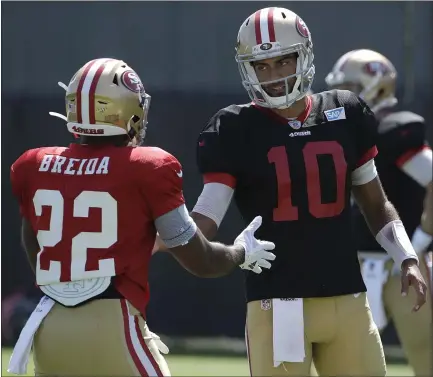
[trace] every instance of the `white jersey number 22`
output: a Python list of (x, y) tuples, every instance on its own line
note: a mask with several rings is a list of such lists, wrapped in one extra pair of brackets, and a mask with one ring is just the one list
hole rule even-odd
[[(100, 259), (98, 270), (86, 271), (86, 263), (88, 259), (87, 248), (105, 249), (117, 242), (118, 232), (117, 202), (108, 192), (82, 191), (75, 199), (73, 205), (73, 216), (77, 218), (89, 217), (89, 208), (101, 208), (101, 232), (82, 232), (72, 238), (70, 273), (71, 281), (110, 276), (115, 276), (115, 265), (114, 258)], [(55, 247), (63, 238), (64, 208), (64, 199), (60, 191), (40, 189), (36, 191), (33, 200), (36, 216), (42, 216), (42, 206), (51, 206), (50, 230), (38, 230), (37, 239), (42, 250), (38, 253), (37, 259), (36, 276), (38, 285), (46, 285), (60, 282), (61, 272), (61, 261), (50, 261), (50, 265), (48, 270), (41, 269), (40, 262), (41, 253), (45, 247)]]

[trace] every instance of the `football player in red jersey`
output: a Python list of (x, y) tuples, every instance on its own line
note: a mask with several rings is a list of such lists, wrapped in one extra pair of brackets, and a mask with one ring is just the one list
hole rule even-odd
[(200, 277), (218, 277), (228, 273), (238, 266), (260, 273), (261, 267), (268, 268), (275, 256), (267, 250), (274, 249), (274, 244), (256, 239), (253, 234), (261, 225), (261, 217), (256, 217), (230, 247), (207, 241), (186, 210), (182, 189), (182, 167), (175, 157), (158, 148), (128, 146), (129, 143), (139, 144), (145, 133), (150, 99), (136, 73), (123, 61), (112, 59), (96, 59), (87, 63), (74, 75), (66, 89), (67, 128), (70, 132), (81, 135), (80, 143), (64, 147), (44, 147), (26, 151), (11, 167), (11, 181), (14, 193), (19, 201), (22, 218), (22, 241), (38, 285), (45, 295), (29, 319), (14, 349), (9, 368), (13, 373), (24, 373), (32, 344), (36, 375), (75, 376), (166, 376), (171, 374), (159, 350), (167, 351), (156, 336), (148, 330), (145, 320), (145, 309), (149, 298), (148, 277), (149, 262), (157, 231), (174, 256), (185, 269)]
[[(431, 280), (431, 251), (429, 247), (433, 239), (428, 227), (429, 195), (428, 189), (432, 181), (432, 151), (426, 139), (426, 124), (421, 116), (412, 112), (399, 110), (396, 95), (397, 72), (391, 61), (378, 52), (366, 49), (358, 49), (346, 53), (339, 58), (325, 80), (329, 88), (346, 89), (356, 93), (368, 103), (378, 120), (378, 134), (377, 145), (379, 153), (375, 160), (378, 172), (385, 192), (395, 207), (409, 235), (420, 260), (420, 270), (428, 284)], [(433, 352), (431, 295), (427, 295), (427, 303), (416, 315), (412, 315), (412, 300), (402, 300), (400, 289), (400, 268), (394, 264), (390, 257), (372, 235), (358, 206), (354, 204), (352, 215), (356, 240), (362, 265), (363, 276), (368, 289), (367, 293), (374, 320), (380, 331), (384, 329), (390, 319), (392, 319), (409, 362), (418, 377), (432, 374), (432, 356)], [(409, 291), (409, 298), (413, 298), (413, 291)]]
[(246, 18), (240, 27), (236, 48), (236, 58), (244, 86), (253, 102), (248, 104), (231, 105), (217, 112), (210, 120), (200, 135), (197, 146), (198, 166), (204, 178), (204, 188), (191, 214), (206, 237), (214, 237), (233, 197), (245, 221), (250, 221), (256, 213), (264, 218), (258, 236), (275, 242), (277, 258), (270, 269), (257, 276), (246, 272), (247, 312), (246, 328), (249, 364), (252, 376), (309, 376), (312, 359), (319, 374), (325, 376), (385, 376), (386, 366), (379, 333), (372, 319), (359, 266), (356, 247), (352, 237), (350, 197), (353, 193), (378, 241), (402, 269), (403, 292), (407, 292), (409, 284), (414, 286), (416, 294), (415, 311), (426, 301), (426, 285), (418, 267), (418, 259), (396, 211), (383, 192), (374, 163), (377, 125), (374, 115), (364, 101), (349, 91), (337, 90), (307, 95), (314, 78), (313, 45), (310, 32), (301, 18), (288, 9), (273, 7), (259, 10)]

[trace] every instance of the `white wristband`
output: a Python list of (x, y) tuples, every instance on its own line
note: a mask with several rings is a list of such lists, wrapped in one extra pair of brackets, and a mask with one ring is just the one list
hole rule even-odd
[(387, 252), (392, 258), (396, 264), (401, 268), (401, 264), (408, 259), (414, 259), (419, 262), (417, 255), (413, 247), (402, 222), (399, 220), (395, 220), (386, 224), (376, 236), (377, 241)]
[(413, 235), (411, 240), (413, 247), (417, 254), (420, 254), (426, 250), (433, 240), (433, 237), (425, 232), (421, 229), (421, 226), (418, 226), (415, 231)]

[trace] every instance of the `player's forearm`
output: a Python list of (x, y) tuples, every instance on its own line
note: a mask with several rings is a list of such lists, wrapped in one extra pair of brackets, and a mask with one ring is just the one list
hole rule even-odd
[(365, 184), (354, 186), (352, 189), (353, 195), (373, 235), (376, 236), (386, 224), (392, 221), (399, 220), (399, 216), (394, 206), (388, 199), (382, 187), (379, 177), (376, 178)]
[(196, 276), (206, 278), (212, 278), (226, 275), (238, 266), (243, 263), (245, 256), (245, 249), (241, 246), (227, 246), (220, 243), (208, 241), (198, 229), (197, 232), (191, 240), (185, 245), (168, 249), (184, 268)]
[(375, 236), (383, 229), (385, 225), (393, 221), (400, 220), (398, 213), (393, 205), (387, 198), (384, 202), (377, 205), (365, 205), (360, 209), (363, 213), (365, 219), (373, 235)]
[(217, 225), (214, 221), (207, 217), (199, 213), (193, 211), (190, 214), (193, 219), (197, 225), (197, 226), (203, 234), (208, 240), (212, 240), (216, 235), (218, 230), (218, 226)]
[(353, 192), (356, 200), (363, 214), (370, 229), (377, 241), (393, 259), (398, 266), (401, 266), (403, 262), (412, 260), (410, 263), (418, 262), (418, 258), (405, 229), (394, 206), (387, 198), (382, 188), (379, 178), (377, 178), (366, 184), (354, 187)]
[(244, 261), (245, 257), (245, 249), (241, 246), (227, 246), (223, 244), (214, 242), (207, 242), (207, 249), (208, 261), (206, 275), (201, 277), (206, 277), (211, 278), (223, 276), (228, 274), (231, 272)]
[(411, 242), (395, 208), (392, 203), (386, 200), (376, 211), (372, 210), (368, 218), (370, 230), (371, 230), (377, 241), (392, 258), (397, 265), (402, 267), (406, 263), (418, 263), (418, 260), (416, 252)]

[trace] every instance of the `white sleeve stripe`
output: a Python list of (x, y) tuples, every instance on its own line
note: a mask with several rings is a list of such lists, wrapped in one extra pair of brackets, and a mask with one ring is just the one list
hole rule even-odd
[(371, 181), (377, 176), (377, 172), (375, 164), (374, 159), (371, 159), (353, 171), (351, 175), (352, 183), (352, 185), (356, 186), (357, 185), (362, 185), (367, 183)]
[(232, 199), (234, 193), (234, 189), (221, 183), (208, 183), (204, 185), (201, 195), (192, 211), (203, 215), (214, 221), (219, 228)]
[(413, 179), (422, 186), (425, 187), (432, 181), (432, 150), (429, 148), (425, 148), (416, 154), (402, 165), (401, 170)]

